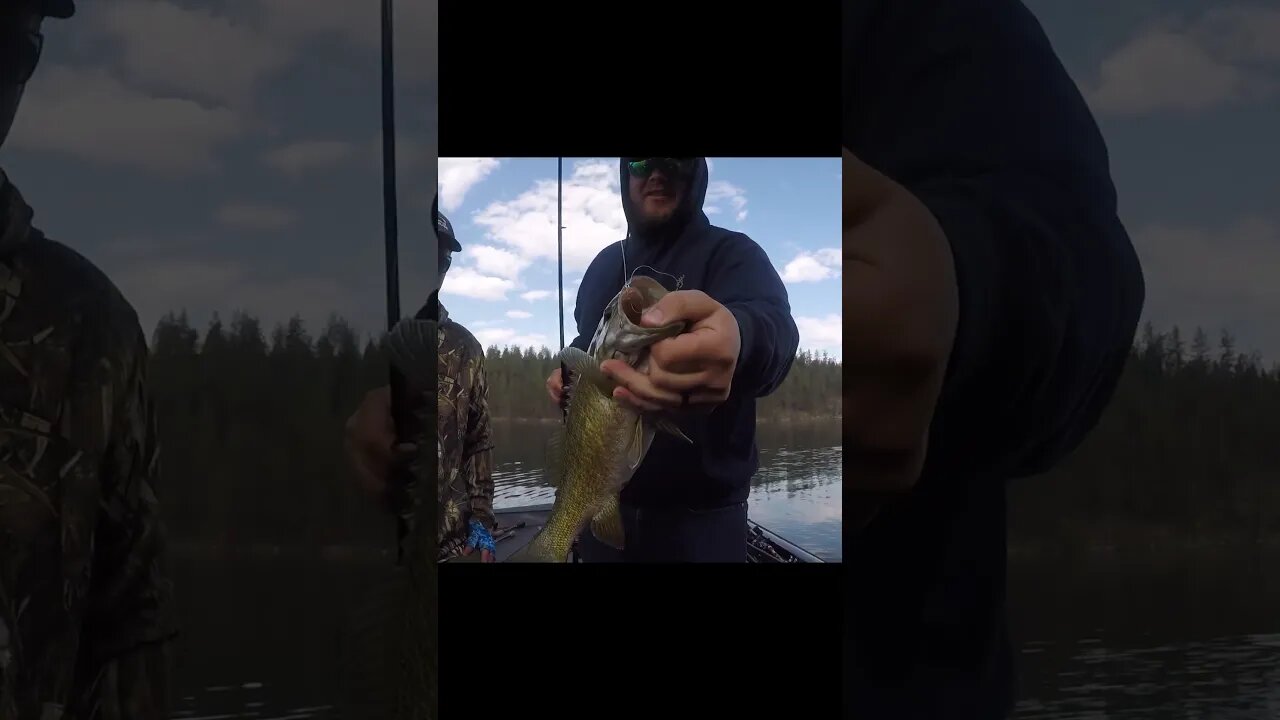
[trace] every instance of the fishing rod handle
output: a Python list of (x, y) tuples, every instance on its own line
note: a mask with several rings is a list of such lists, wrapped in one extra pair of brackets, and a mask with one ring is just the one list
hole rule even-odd
[(561, 369), (562, 391), (559, 405), (563, 415), (567, 416), (570, 387), (571, 383), (570, 374), (566, 364), (562, 361), (560, 364)]

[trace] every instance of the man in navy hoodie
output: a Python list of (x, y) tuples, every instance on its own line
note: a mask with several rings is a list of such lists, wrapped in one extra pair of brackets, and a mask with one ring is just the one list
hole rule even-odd
[[(646, 457), (620, 496), (626, 541), (622, 559), (633, 562), (746, 562), (747, 500), (758, 458), (755, 437), (755, 400), (774, 391), (786, 377), (797, 350), (798, 336), (784, 285), (762, 248), (746, 235), (711, 225), (702, 209), (710, 176), (705, 158), (622, 158), (620, 165), (622, 204), (628, 223), (627, 238), (602, 250), (588, 267), (579, 287), (575, 312), (578, 335), (570, 345), (587, 351), (603, 310), (633, 273), (648, 274), (673, 291), (642, 317), (643, 324), (658, 325), (678, 320), (689, 322), (690, 332), (653, 345), (649, 374), (641, 374), (618, 360), (604, 362), (601, 370), (620, 384), (614, 396), (644, 411), (670, 413), (692, 444), (658, 432)], [(562, 401), (563, 383), (558, 369), (547, 380), (548, 393), (556, 404)]]
[(846, 716), (860, 718), (1002, 719), (1013, 708), (1015, 681), (1005, 616), (1006, 482), (1044, 471), (1062, 459), (1092, 429), (1113, 393), (1131, 345), (1145, 295), (1138, 258), (1120, 221), (1102, 135), (1034, 17), (1018, 0), (861, 0), (844, 3), (843, 70), (845, 380), (844, 455), (850, 538), (847, 542)]

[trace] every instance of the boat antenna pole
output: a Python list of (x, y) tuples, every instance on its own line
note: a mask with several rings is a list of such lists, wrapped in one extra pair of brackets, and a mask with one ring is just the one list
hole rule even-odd
[[(383, 180), (386, 304), (388, 333), (400, 319), (400, 304), (398, 258), (398, 232), (396, 194), (394, 100), (392, 0), (381, 0), (381, 38), (382, 60), (381, 68)], [(398, 443), (408, 442), (409, 420), (406, 410), (405, 379), (397, 367), (391, 364), (389, 381), (392, 416), (396, 429)], [(403, 560), (403, 546), (408, 524), (401, 515), (397, 513), (397, 564)], [(391, 493), (403, 491), (408, 481), (406, 468), (400, 468), (391, 479)]]
[[(558, 257), (558, 289), (560, 346), (562, 350), (565, 346), (564, 329), (563, 267), (562, 206), (562, 170), (563, 158), (558, 156), (557, 161), (558, 168), (557, 183), (557, 235)], [(569, 376), (566, 363), (561, 360), (562, 382), (562, 393), (561, 404), (562, 414), (567, 420), (567, 394), (569, 382)]]

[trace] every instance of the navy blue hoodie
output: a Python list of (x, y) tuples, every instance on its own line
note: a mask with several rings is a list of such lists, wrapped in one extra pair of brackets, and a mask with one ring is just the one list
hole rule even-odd
[(847, 0), (844, 4), (842, 145), (917, 196), (937, 216), (954, 252), (961, 316), (943, 393), (936, 411), (924, 471), (912, 494), (884, 509), (862, 533), (846, 542), (848, 580), (846, 700), (851, 718), (1004, 718), (1014, 699), (1015, 680), (1005, 620), (1006, 483), (1056, 465), (1093, 428), (1112, 395), (1133, 339), (1145, 294), (1138, 260), (1120, 220), (1103, 137), (1033, 15), (1017, 0)]
[(620, 496), (623, 503), (643, 508), (678, 507), (710, 509), (746, 500), (758, 464), (755, 437), (756, 399), (774, 391), (787, 375), (798, 347), (798, 331), (792, 318), (786, 289), (763, 249), (746, 235), (711, 225), (702, 209), (710, 179), (706, 160), (698, 157), (694, 179), (688, 183), (672, 225), (658, 236), (633, 230), (633, 209), (629, 196), (629, 177), (625, 161), (620, 161), (622, 203), (629, 224), (627, 240), (606, 247), (593, 260), (580, 283), (574, 315), (579, 335), (569, 344), (586, 351), (604, 309), (633, 271), (655, 278), (669, 290), (690, 290), (700, 290), (728, 308), (737, 320), (741, 337), (741, 350), (728, 400), (706, 416), (690, 414), (677, 422), (694, 445), (658, 432), (644, 461)]

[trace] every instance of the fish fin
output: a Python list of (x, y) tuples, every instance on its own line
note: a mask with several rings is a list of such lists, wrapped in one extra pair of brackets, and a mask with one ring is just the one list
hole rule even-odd
[(655, 428), (683, 440), (692, 445), (693, 441), (672, 421), (666, 418), (654, 416), (648, 420)]
[(584, 380), (598, 387), (611, 389), (615, 384), (601, 372), (598, 364), (585, 352), (573, 346), (566, 346), (560, 352), (559, 359), (571, 373), (579, 378), (577, 382)]
[(596, 538), (615, 549), (620, 550), (624, 547), (625, 534), (619, 507), (619, 499), (617, 495), (611, 495), (605, 502), (602, 508), (591, 521), (591, 532)]
[(544, 467), (544, 480), (550, 487), (558, 488), (563, 474), (566, 430), (562, 424), (557, 424), (552, 431), (551, 436), (547, 439)]
[(560, 563), (567, 562), (568, 554), (567, 548), (563, 553), (558, 553), (540, 529), (539, 531), (529, 543), (515, 552), (507, 558), (505, 562), (522, 563)]
[(626, 448), (628, 466), (631, 471), (635, 470), (643, 460), (652, 442), (655, 432), (645, 421), (643, 417), (637, 416), (635, 420), (634, 429)]

